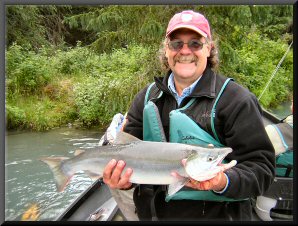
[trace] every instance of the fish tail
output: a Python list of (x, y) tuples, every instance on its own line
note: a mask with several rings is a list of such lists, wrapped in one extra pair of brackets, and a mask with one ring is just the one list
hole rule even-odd
[(41, 158), (40, 160), (46, 163), (50, 168), (54, 176), (55, 181), (57, 189), (58, 192), (62, 192), (65, 188), (69, 182), (72, 176), (73, 175), (67, 175), (62, 171), (61, 166), (61, 162), (64, 160), (69, 159), (65, 157), (47, 157), (45, 158)]

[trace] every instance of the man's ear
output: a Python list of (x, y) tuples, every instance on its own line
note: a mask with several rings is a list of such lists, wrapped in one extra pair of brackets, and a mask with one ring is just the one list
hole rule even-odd
[(165, 57), (168, 58), (168, 51), (169, 50), (165, 49)]
[(208, 54), (207, 57), (210, 57), (212, 46), (213, 45), (209, 44), (205, 47), (207, 47)]

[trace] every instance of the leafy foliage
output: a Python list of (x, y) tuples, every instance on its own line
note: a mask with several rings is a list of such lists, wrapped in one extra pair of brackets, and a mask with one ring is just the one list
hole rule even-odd
[(97, 37), (91, 46), (100, 52), (109, 52), (116, 48), (120, 48), (133, 43), (155, 45), (159, 45), (164, 35), (166, 26), (171, 16), (176, 12), (178, 8), (181, 9), (186, 8), (186, 6), (157, 6), (147, 5), (133, 6), (115, 5), (111, 6), (90, 7), (89, 12), (71, 16), (65, 18), (65, 23), (68, 23), (70, 27), (82, 28), (80, 29), (97, 32)]
[(146, 65), (148, 53), (151, 49), (138, 46), (133, 46), (126, 49), (120, 49), (116, 50), (111, 54), (102, 54), (98, 60), (98, 64), (96, 67), (96, 74), (94, 73), (82, 82), (76, 84), (74, 91), (75, 95), (75, 101), (78, 108), (78, 113), (80, 121), (82, 121), (84, 125), (90, 126), (94, 124), (104, 125), (109, 123), (114, 114), (127, 111), (131, 102), (135, 95), (143, 86), (149, 82), (151, 76), (147, 76), (148, 70), (147, 63)]
[[(219, 47), (220, 64), (219, 71), (226, 76), (233, 78), (259, 96), (292, 40), (293, 12), (292, 6), (286, 5), (263, 6), (245, 5), (216, 6), (206, 5), (137, 5), (133, 6), (119, 5), (85, 6), (12, 6), (6, 8), (7, 33), (6, 64), (6, 108), (8, 128), (27, 128), (43, 130), (77, 120), (81, 124), (87, 126), (108, 124), (115, 112), (126, 112), (135, 94), (155, 76), (159, 76), (163, 74), (156, 55), (164, 36), (166, 27), (170, 19), (174, 14), (183, 10), (190, 9), (203, 13), (208, 19), (211, 26), (213, 38)], [(260, 101), (264, 107), (272, 106), (290, 97), (293, 91), (293, 53), (291, 49)]]
[(39, 47), (47, 43), (47, 41), (45, 38), (45, 27), (40, 24), (41, 17), (37, 6), (25, 6), (20, 5), (16, 6), (6, 6), (6, 15), (7, 37), (7, 42), (8, 46), (9, 46), (16, 42), (23, 46), (30, 47), (35, 46)]
[[(236, 51), (239, 59), (239, 64), (234, 64), (234, 72), (232, 76), (256, 95), (259, 96), (264, 89), (272, 74), (275, 71), (278, 64), (287, 50), (288, 46), (280, 40), (276, 41), (276, 42), (263, 37), (257, 33), (251, 33), (247, 36), (247, 40), (250, 42), (249, 45), (244, 44)], [(293, 91), (293, 53), (291, 50), (282, 63), (281, 67), (277, 71), (274, 78), (271, 82), (268, 90), (264, 94), (260, 100), (263, 105), (267, 107), (276, 103), (280, 103), (286, 100)]]
[[(76, 120), (84, 126), (105, 125), (109, 123), (113, 115), (118, 112), (126, 112), (132, 100), (137, 92), (151, 80), (154, 74), (148, 74), (152, 71), (151, 67), (155, 64), (148, 64), (152, 55), (150, 47), (144, 47), (136, 45), (121, 49), (114, 50), (112, 54), (98, 54), (85, 47), (67, 48), (66, 51), (57, 50), (53, 52), (51, 49), (44, 47), (37, 53), (31, 51), (25, 52), (19, 45), (13, 45), (7, 52), (7, 103), (6, 108), (8, 128), (26, 128), (40, 130), (44, 130)], [(44, 75), (36, 72), (47, 72), (48, 78), (46, 83), (36, 83), (42, 80)]]
[(39, 93), (44, 85), (45, 85), (49, 82), (50, 78), (49, 71), (50, 73), (50, 66), (46, 56), (41, 54), (37, 55), (32, 51), (28, 51), (20, 46), (16, 45), (12, 45), (7, 52), (6, 57), (7, 64), (6, 71), (6, 76), (8, 92), (8, 95), (15, 94), (21, 94), (26, 95)]
[(17, 128), (22, 128), (25, 120), (25, 112), (24, 110), (19, 108), (19, 107), (9, 105), (11, 104), (6, 104), (6, 119), (7, 121), (6, 126), (8, 129)]
[(24, 47), (29, 48), (35, 49), (39, 48), (43, 45), (53, 44), (58, 45), (62, 43), (65, 35), (67, 35), (67, 29), (62, 21), (64, 16), (70, 13), (71, 6), (55, 6), (19, 5), (12, 5), (10, 6), (6, 6), (7, 44), (9, 46), (16, 43)]

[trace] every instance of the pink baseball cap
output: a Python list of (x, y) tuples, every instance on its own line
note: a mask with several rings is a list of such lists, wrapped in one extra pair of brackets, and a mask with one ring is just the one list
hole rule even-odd
[(167, 37), (174, 31), (181, 28), (186, 28), (194, 31), (198, 33), (204, 37), (207, 37), (211, 39), (211, 34), (209, 25), (208, 21), (202, 14), (195, 12), (191, 10), (187, 10), (181, 12), (174, 15), (169, 22), (166, 33), (166, 37)]

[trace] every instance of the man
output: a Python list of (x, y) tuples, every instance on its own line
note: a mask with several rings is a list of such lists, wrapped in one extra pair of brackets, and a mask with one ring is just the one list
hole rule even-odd
[[(103, 173), (104, 182), (112, 188), (125, 189), (135, 187), (134, 200), (139, 220), (251, 220), (252, 210), (249, 198), (259, 196), (269, 187), (273, 180), (275, 163), (274, 151), (263, 125), (261, 113), (261, 109), (255, 96), (247, 90), (227, 78), (215, 73), (214, 69), (217, 65), (217, 51), (212, 38), (208, 21), (202, 14), (188, 10), (172, 16), (167, 28), (163, 56), (161, 57), (169, 68), (168, 74), (163, 78), (155, 78), (155, 83), (139, 92), (136, 96), (127, 115), (127, 120), (124, 131), (144, 140), (153, 141), (182, 142), (192, 144), (205, 145), (211, 142), (215, 147), (227, 146), (232, 148), (233, 152), (228, 155), (225, 160), (230, 161), (234, 159), (239, 163), (235, 166), (223, 172), (219, 172), (214, 178), (201, 182), (193, 180), (186, 184), (182, 192), (173, 197), (167, 197), (165, 186), (134, 185), (129, 182), (129, 178), (133, 173), (133, 169), (129, 168), (122, 174), (125, 164), (122, 160), (111, 160), (107, 165)], [(147, 112), (156, 112), (152, 116)]]

